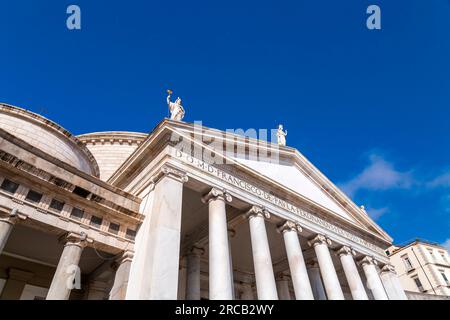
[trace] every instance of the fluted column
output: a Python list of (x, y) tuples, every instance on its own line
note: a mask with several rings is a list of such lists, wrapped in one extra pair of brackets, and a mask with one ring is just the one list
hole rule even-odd
[(200, 274), (201, 256), (204, 252), (202, 248), (193, 247), (187, 255), (186, 257), (187, 267), (187, 277), (186, 300), (200, 300), (201, 296), (200, 281)]
[(337, 252), (341, 262), (347, 282), (349, 286), (352, 296), (353, 300), (368, 300), (368, 297), (356, 266), (353, 256), (355, 255), (355, 252), (350, 248), (346, 246), (342, 246)]
[(231, 300), (233, 296), (233, 291), (231, 279), (231, 269), (227, 222), (226, 213), (226, 201), (231, 202), (232, 198), (229, 194), (223, 191), (213, 188), (210, 192), (203, 197), (203, 201), (208, 203), (209, 209), (209, 296), (210, 300)]
[(65, 243), (64, 248), (57, 267), (51, 284), (46, 299), (49, 300), (66, 300), (69, 298), (71, 290), (75, 287), (80, 280), (81, 272), (79, 269), (79, 262), (83, 250), (89, 240), (84, 232), (80, 234), (70, 233), (59, 239)]
[(307, 265), (308, 277), (309, 277), (313, 294), (315, 300), (327, 300), (327, 299), (320, 273), (320, 269), (318, 263), (316, 259), (313, 259), (307, 263)]
[(257, 206), (253, 206), (246, 214), (249, 220), (250, 232), (254, 266), (258, 299), (261, 300), (277, 300), (278, 296), (277, 291), (273, 269), (271, 256), (268, 242), (264, 218), (269, 218), (270, 216), (268, 212)]
[(373, 295), (375, 300), (388, 300), (387, 295), (375, 266), (377, 262), (372, 258), (367, 256), (358, 261), (362, 267), (366, 277), (367, 282), (367, 286), (371, 291)]
[(314, 247), (320, 270), (322, 277), (323, 283), (329, 300), (344, 300), (344, 297), (339, 281), (328, 247), (331, 243), (331, 241), (322, 235), (317, 235), (316, 237), (309, 241), (309, 245)]
[(293, 222), (287, 221), (277, 229), (282, 232), (285, 244), (286, 251), (293, 285), (296, 299), (299, 300), (314, 300), (313, 293), (302, 251), (297, 233), (302, 231), (301, 227)]
[(134, 253), (131, 251), (125, 251), (117, 258), (112, 267), (116, 270), (115, 274), (114, 281), (109, 297), (110, 300), (125, 300), (126, 294), (129, 278), (131, 264), (133, 257)]
[(276, 283), (279, 300), (291, 300), (291, 298), (289, 288), (289, 276), (283, 273), (280, 273), (276, 278)]
[(0, 254), (2, 253), (5, 246), (12, 231), (14, 226), (19, 219), (23, 219), (22, 220), (26, 219), (26, 216), (18, 213), (17, 209), (13, 209), (9, 214), (1, 214), (0, 212)]

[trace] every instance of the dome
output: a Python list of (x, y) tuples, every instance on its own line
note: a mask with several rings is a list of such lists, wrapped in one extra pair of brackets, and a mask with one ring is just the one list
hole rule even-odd
[(111, 176), (120, 166), (138, 147), (148, 134), (143, 133), (120, 131), (109, 131), (107, 132), (98, 132), (85, 134), (77, 136), (78, 139), (83, 142), (93, 155), (98, 163), (100, 172), (100, 179), (107, 181)]
[(90, 175), (99, 177), (99, 169), (94, 157), (84, 144), (68, 131), (57, 124), (37, 114), (21, 108), (2, 103), (0, 103), (0, 128), (46, 153)]

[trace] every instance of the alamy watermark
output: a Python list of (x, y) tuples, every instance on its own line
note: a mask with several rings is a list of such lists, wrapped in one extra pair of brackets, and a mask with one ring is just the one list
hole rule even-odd
[(79, 6), (77, 5), (69, 5), (66, 10), (66, 13), (69, 14), (66, 21), (66, 25), (69, 30), (80, 30), (81, 28), (81, 10)]
[(250, 128), (246, 130), (240, 128), (234, 129), (226, 129), (225, 132), (214, 130), (209, 130), (204, 128), (201, 121), (194, 121), (193, 134), (185, 134), (173, 132), (170, 138), (171, 145), (179, 151), (203, 161), (209, 164), (232, 164), (237, 159), (243, 159), (253, 161), (261, 161), (280, 164), (280, 148), (284, 146), (285, 140), (281, 139), (288, 133), (283, 132), (282, 125), (277, 129), (260, 129)]

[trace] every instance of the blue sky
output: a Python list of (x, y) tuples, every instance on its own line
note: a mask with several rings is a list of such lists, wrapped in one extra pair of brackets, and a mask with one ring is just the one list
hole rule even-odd
[[(344, 1), (234, 1), (97, 1), (1, 0), (0, 5), (0, 101), (24, 107), (52, 119), (75, 134), (107, 130), (124, 130), (148, 132), (166, 115), (165, 90), (171, 88), (180, 96), (187, 111), (186, 121), (202, 120), (204, 125), (216, 128), (274, 128), (281, 122), (289, 132), (287, 144), (298, 149), (327, 176), (349, 194), (358, 205), (363, 204), (380, 225), (399, 243), (418, 237), (450, 245), (450, 0)], [(82, 30), (70, 31), (66, 28), (66, 7), (71, 4), (79, 4), (82, 14)], [(372, 4), (380, 5), (382, 30), (366, 29), (366, 8)]]

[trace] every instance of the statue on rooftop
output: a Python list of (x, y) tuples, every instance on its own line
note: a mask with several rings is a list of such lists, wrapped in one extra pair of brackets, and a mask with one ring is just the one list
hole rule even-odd
[(282, 146), (286, 146), (286, 142), (287, 130), (285, 131), (283, 131), (283, 125), (280, 124), (278, 127), (277, 134), (277, 139), (278, 145)]
[(181, 104), (181, 98), (178, 97), (175, 101), (176, 102), (171, 102), (170, 99), (171, 95), (173, 92), (171, 89), (167, 90), (168, 95), (167, 98), (167, 102), (170, 113), (170, 118), (171, 120), (180, 121), (182, 120), (185, 114), (185, 110)]

